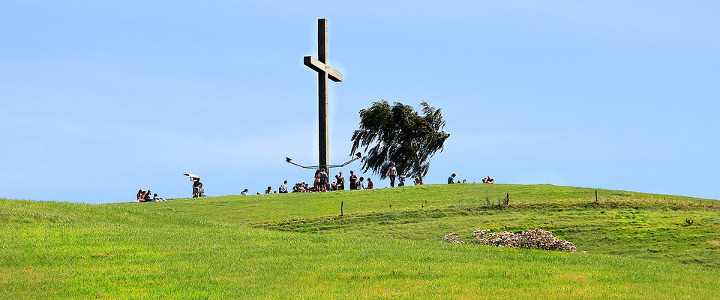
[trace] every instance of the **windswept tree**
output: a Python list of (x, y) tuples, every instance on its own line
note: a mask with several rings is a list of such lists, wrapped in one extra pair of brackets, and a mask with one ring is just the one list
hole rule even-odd
[(398, 174), (410, 177), (417, 177), (421, 183), (428, 171), (430, 165), (429, 160), (438, 150), (443, 151), (443, 145), (449, 134), (440, 130), (446, 125), (442, 117), (441, 109), (436, 109), (425, 102), (421, 102), (423, 115), (418, 114), (411, 106), (396, 102), (392, 107), (388, 102), (384, 101), (374, 102), (370, 108), (360, 110), (360, 128), (354, 132), (352, 137), (353, 145), (350, 155), (359, 152), (365, 152), (362, 162), (362, 168), (363, 172), (370, 170), (374, 173), (380, 175), (381, 179), (386, 178), (386, 172), (391, 162), (395, 162)]

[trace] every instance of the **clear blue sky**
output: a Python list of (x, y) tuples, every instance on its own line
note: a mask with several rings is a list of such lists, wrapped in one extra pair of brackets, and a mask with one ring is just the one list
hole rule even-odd
[[(283, 182), (310, 181), (313, 174), (283, 162), (286, 155), (303, 164), (317, 163), (317, 76), (301, 62), (304, 55), (317, 55), (317, 18), (329, 18), (329, 64), (344, 74), (344, 83), (330, 83), (330, 162), (346, 162), (351, 145), (350, 136), (359, 124), (358, 111), (381, 99), (417, 105), (423, 100), (443, 109), (450, 135), (444, 151), (433, 156), (427, 182), (442, 183), (452, 171), (472, 182), (491, 174), (500, 183), (544, 183), (683, 195), (719, 199), (720, 140), (720, 4), (716, 1), (396, 1), (361, 1), (350, 4), (327, 1), (0, 1), (0, 186), (0, 198), (67, 201), (94, 203), (132, 201), (138, 189), (150, 189), (167, 198), (190, 196), (190, 182), (181, 174), (189, 172), (201, 175), (208, 195), (239, 194), (245, 187), (254, 193)], [(358, 162), (342, 170), (359, 170)], [(379, 186), (388, 184), (371, 175)]]

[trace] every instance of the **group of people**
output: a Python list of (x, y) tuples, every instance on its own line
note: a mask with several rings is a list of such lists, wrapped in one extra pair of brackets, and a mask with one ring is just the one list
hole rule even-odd
[[(391, 162), (386, 172), (385, 171), (385, 176), (389, 178), (390, 180), (390, 186), (391, 188), (395, 187), (395, 183), (396, 177), (398, 180), (398, 187), (401, 187), (405, 185), (405, 176), (403, 175), (398, 175), (398, 172), (396, 166), (394, 162)], [(420, 179), (416, 178), (414, 183), (416, 184), (414, 185), (421, 185), (422, 183)]]
[[(330, 182), (325, 168), (322, 168), (316, 171), (313, 187), (309, 189), (309, 192), (323, 192), (330, 191), (345, 190), (345, 186), (346, 180), (341, 170), (335, 177), (335, 182)], [(367, 183), (365, 182), (365, 178), (363, 177), (358, 178), (354, 173), (351, 169), (349, 179), (349, 189), (352, 190), (374, 189), (374, 184), (370, 178), (367, 178)]]
[(307, 183), (303, 182), (299, 183), (297, 183), (293, 186), (292, 191), (294, 193), (306, 193), (311, 192), (311, 189)]
[[(456, 173), (452, 173), (448, 178), (447, 184), (458, 184), (462, 182), (459, 180), (455, 181)], [(495, 184), (495, 180), (488, 175), (488, 176), (482, 179), (482, 183), (493, 184)], [(467, 180), (463, 178), (462, 183), (467, 183)]]
[(193, 190), (193, 198), (204, 197), (204, 189), (199, 177), (192, 177), (191, 179), (193, 182), (193, 186), (192, 184)]
[[(324, 167), (316, 170), (312, 186), (305, 182), (297, 183), (291, 188), (288, 188), (288, 183), (286, 179), (275, 192), (270, 185), (264, 192), (264, 194), (303, 193), (345, 190), (346, 180), (341, 170), (335, 177), (335, 181), (331, 182), (328, 173)], [(362, 190), (374, 188), (374, 182), (368, 177), (366, 182), (364, 177), (359, 177), (351, 170), (348, 179), (350, 190)], [(399, 173), (394, 162), (391, 162), (388, 166), (384, 175), (390, 179), (390, 188), (395, 187), (397, 179), (397, 186), (401, 187), (405, 185), (405, 176)], [(191, 177), (193, 184), (193, 198), (200, 197), (204, 197), (204, 189), (199, 177)], [(163, 201), (163, 198), (157, 198), (157, 194), (151, 196), (150, 191), (146, 192), (138, 191), (138, 202), (153, 201)], [(467, 183), (466, 179), (461, 181), (459, 180), (455, 181), (456, 174), (452, 173), (448, 179), (448, 184)], [(494, 184), (495, 180), (489, 176), (482, 179), (482, 183)], [(423, 184), (420, 178), (414, 178), (415, 185), (421, 185)], [(248, 189), (244, 189), (240, 195), (248, 195)]]
[[(330, 181), (328, 174), (324, 167), (316, 171), (315, 174), (312, 186), (304, 182), (297, 183), (289, 190), (287, 179), (275, 191), (270, 185), (264, 192), (264, 194), (293, 193), (302, 193), (323, 192), (345, 190), (346, 186), (346, 179), (343, 175), (342, 171), (335, 175), (335, 181)], [(354, 171), (350, 171), (350, 175), (348, 179), (350, 190), (355, 190), (374, 189), (374, 182), (369, 177), (366, 182), (364, 177), (357, 177), (354, 173)], [(404, 177), (400, 176), (399, 186), (404, 186)], [(248, 193), (246, 188), (240, 195), (247, 195)], [(394, 186), (394, 177), (392, 180)]]
[(144, 191), (140, 189), (137, 194), (137, 197), (135, 202), (150, 202), (165, 201), (165, 199), (158, 197), (158, 194), (156, 193), (153, 194), (151, 190)]
[[(359, 178), (355, 175), (353, 171), (350, 171), (349, 182), (349, 189), (352, 190), (359, 190), (372, 189), (374, 188), (374, 184), (371, 178), (367, 178), (367, 183), (365, 182), (365, 178), (363, 177), (359, 177)], [(340, 176), (342, 176), (342, 173), (340, 173)]]
[(313, 187), (315, 191), (320, 192), (324, 192), (332, 188), (331, 187), (329, 180), (329, 176), (324, 167), (319, 169), (320, 170), (316, 170), (314, 177), (314, 183)]
[[(341, 170), (335, 177), (335, 181), (330, 181), (329, 175), (325, 168), (319, 168), (315, 173), (312, 186), (304, 182), (296, 183), (289, 191), (286, 180), (275, 192), (270, 185), (263, 193), (266, 194), (289, 193), (287, 192), (298, 193), (323, 192), (331, 191), (345, 190), (346, 186), (346, 180)], [(374, 188), (374, 183), (371, 178), (359, 177), (351, 170), (347, 179), (349, 190), (362, 190)], [(397, 180), (397, 186), (401, 187), (405, 185), (405, 176), (400, 175), (394, 162), (389, 165), (384, 175), (390, 179), (390, 186), (394, 188)], [(419, 179), (415, 179), (415, 185), (423, 184)], [(247, 189), (241, 194), (247, 196)]]

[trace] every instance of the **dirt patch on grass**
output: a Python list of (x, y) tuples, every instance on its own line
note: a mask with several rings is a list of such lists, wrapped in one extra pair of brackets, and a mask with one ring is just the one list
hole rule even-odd
[(712, 241), (708, 241), (707, 244), (709, 248), (718, 249), (720, 249), (720, 240), (710, 240)]

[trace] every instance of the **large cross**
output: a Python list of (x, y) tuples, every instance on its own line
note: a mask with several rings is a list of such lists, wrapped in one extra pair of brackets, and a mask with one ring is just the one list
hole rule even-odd
[(318, 19), (318, 59), (308, 56), (304, 56), (304, 64), (317, 72), (318, 72), (318, 93), (319, 129), (319, 166), (327, 170), (329, 153), (328, 148), (328, 99), (327, 82), (328, 78), (336, 82), (342, 82), (342, 74), (327, 65), (327, 19)]

